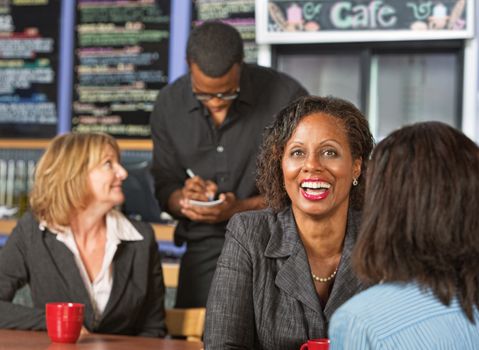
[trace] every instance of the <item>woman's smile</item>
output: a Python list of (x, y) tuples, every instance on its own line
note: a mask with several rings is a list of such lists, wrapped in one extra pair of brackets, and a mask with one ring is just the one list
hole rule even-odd
[(285, 146), (282, 161), (282, 166), (285, 188), (291, 200), (293, 210), (295, 214), (312, 215), (328, 215), (340, 208), (346, 212), (349, 204), (349, 195), (353, 180), (360, 175), (361, 160), (352, 158), (349, 142), (344, 125), (340, 120), (323, 113), (314, 113), (303, 118), (299, 123)]
[(324, 199), (328, 196), (330, 192), (331, 184), (325, 181), (318, 179), (306, 179), (301, 182), (300, 189), (301, 193), (306, 199), (314, 201)]

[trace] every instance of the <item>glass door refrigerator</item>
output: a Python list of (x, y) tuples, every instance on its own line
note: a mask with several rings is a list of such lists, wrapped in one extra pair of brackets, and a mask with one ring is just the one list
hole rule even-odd
[(332, 95), (346, 99), (354, 103), (368, 116), (371, 128), (378, 141), (393, 130), (403, 125), (426, 120), (435, 120), (447, 123), (457, 128), (461, 128), (463, 59), (464, 49), (462, 40), (449, 40), (447, 41), (396, 42), (380, 43), (375, 42), (365, 43), (318, 44), (302, 45), (275, 45), (272, 50), (272, 65), (279, 70), (285, 72), (294, 77), (304, 85), (312, 95)]
[(376, 139), (380, 140), (392, 131), (406, 124), (429, 120), (441, 121), (460, 129), (477, 142), (479, 138), (479, 119), (476, 115), (478, 94), (478, 30), (475, 25), (478, 9), (475, 0), (443, 0), (437, 1), (407, 0), (256, 0), (256, 37), (259, 44), (258, 63), (269, 65), (298, 79), (312, 94), (342, 97), (356, 104), (367, 116)]

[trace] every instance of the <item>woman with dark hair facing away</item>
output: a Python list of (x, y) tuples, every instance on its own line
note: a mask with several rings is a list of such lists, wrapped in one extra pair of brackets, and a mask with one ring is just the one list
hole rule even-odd
[(364, 217), (353, 257), (354, 266), (361, 279), (367, 283), (377, 284), (348, 301), (334, 314), (330, 326), (331, 349), (406, 349), (411, 350), (453, 349), (470, 350), (479, 348), (479, 216), (477, 212), (479, 193), (479, 147), (459, 131), (439, 122), (427, 122), (408, 126), (394, 132), (378, 144), (368, 165)]
[[(124, 202), (121, 184), (128, 174), (120, 164), (120, 150), (114, 138), (105, 134), (77, 134), (71, 133), (55, 137), (39, 161), (36, 169), (34, 186), (30, 198), (31, 212), (27, 212), (19, 221), (0, 254), (0, 328), (40, 330), (45, 330), (45, 304), (49, 302), (71, 302), (85, 304), (84, 332), (93, 332), (156, 337), (165, 335), (164, 288), (160, 259), (153, 231), (150, 225), (129, 220), (114, 208)], [(27, 284), (30, 288), (34, 307), (13, 304), (12, 300), (17, 290)]]
[(308, 339), (327, 336), (327, 325), (332, 314), (344, 301), (365, 288), (352, 271), (350, 256), (356, 237), (363, 194), (363, 174), (374, 143), (366, 119), (357, 108), (347, 101), (331, 97), (303, 97), (294, 101), (280, 112), (273, 123), (267, 128), (258, 160), (259, 173), (257, 183), (268, 204), (268, 209), (247, 212), (235, 215), (228, 225), (226, 242), (219, 261), (208, 299), (204, 342), (207, 349), (263, 349), (286, 350), (297, 349)]

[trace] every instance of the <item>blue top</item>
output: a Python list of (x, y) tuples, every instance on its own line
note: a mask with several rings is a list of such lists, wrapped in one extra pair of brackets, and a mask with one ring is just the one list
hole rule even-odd
[(466, 350), (479, 349), (479, 311), (475, 307), (474, 314), (475, 325), (470, 322), (461, 308), (457, 300), (453, 300), (450, 306), (445, 306), (429, 291), (423, 291), (414, 283), (405, 284), (391, 283), (373, 286), (349, 300), (333, 314), (329, 329), (329, 336), (331, 340), (331, 350), (344, 349), (352, 350), (359, 349), (376, 349), (443, 350), (457, 349)]

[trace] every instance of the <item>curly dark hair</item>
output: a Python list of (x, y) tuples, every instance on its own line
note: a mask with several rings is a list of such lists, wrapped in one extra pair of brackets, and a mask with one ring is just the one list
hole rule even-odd
[(439, 122), (424, 122), (405, 127), (394, 132), (379, 143), (373, 152), (366, 178), (366, 195), (361, 228), (353, 255), (354, 264), (359, 276), (365, 281), (376, 283), (381, 281), (398, 282), (416, 282), (429, 289), (447, 306), (453, 297), (457, 296), (466, 315), (473, 322), (473, 305), (479, 306), (479, 279), (478, 268), (479, 246), (479, 216), (477, 212), (477, 204), (479, 192), (479, 147), (458, 130)]
[[(266, 128), (257, 162), (258, 173), (257, 178), (257, 185), (260, 192), (264, 195), (267, 205), (275, 211), (280, 211), (291, 203), (290, 199), (284, 187), (284, 179), (281, 164), (285, 146), (303, 117), (316, 113), (323, 113), (342, 121), (347, 134), (353, 160), (362, 158), (361, 175), (365, 173), (369, 157), (374, 145), (368, 122), (362, 113), (351, 103), (345, 100), (329, 96), (327, 97), (307, 96), (296, 99), (278, 113), (273, 123)], [(362, 208), (364, 192), (364, 184), (363, 175), (358, 178), (358, 185), (351, 189), (350, 203), (353, 208), (358, 209)]]
[(187, 59), (189, 64), (193, 63), (197, 64), (201, 71), (209, 77), (220, 77), (226, 74), (235, 63), (242, 64), (244, 56), (243, 42), (239, 32), (233, 27), (225, 23), (218, 21), (207, 21), (202, 24), (194, 28), (190, 34), (187, 45)]

